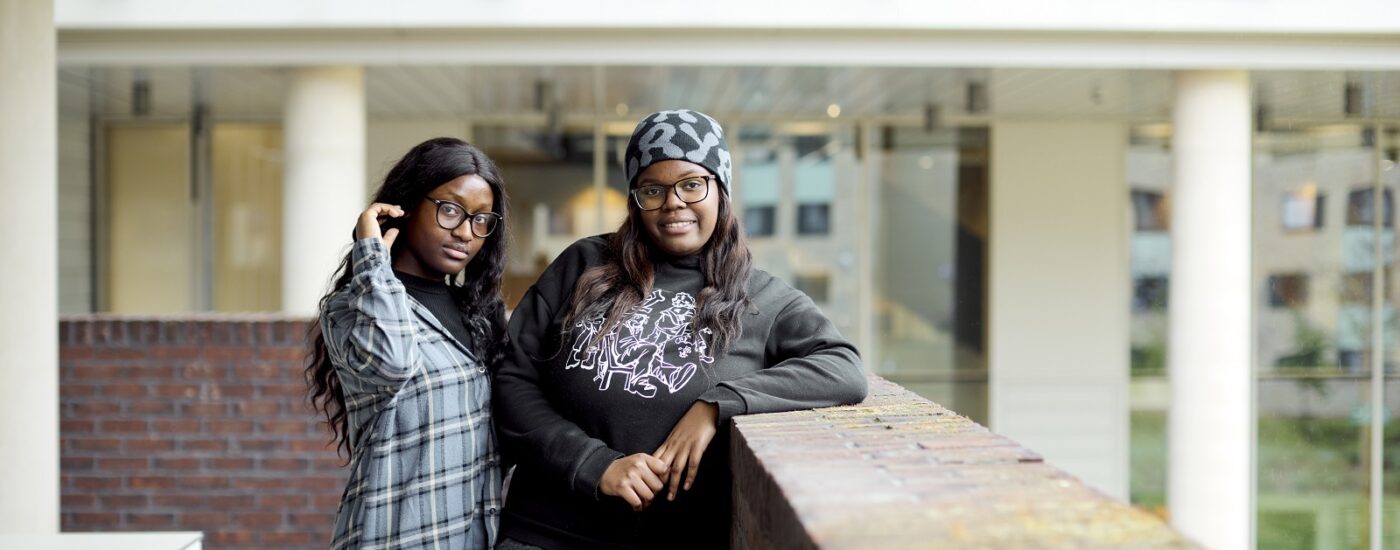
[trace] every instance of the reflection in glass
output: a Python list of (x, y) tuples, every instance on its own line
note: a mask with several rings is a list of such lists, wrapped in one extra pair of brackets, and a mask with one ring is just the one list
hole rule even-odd
[(817, 204), (799, 204), (797, 214), (797, 233), (801, 235), (825, 235), (831, 232), (830, 213), (830, 203), (819, 203)]
[(1386, 306), (1384, 380), (1381, 414), (1386, 421), (1384, 425), (1382, 468), (1383, 472), (1382, 503), (1382, 548), (1400, 548), (1400, 423), (1395, 422), (1395, 414), (1400, 411), (1400, 381), (1396, 365), (1400, 363), (1400, 347), (1393, 344), (1400, 334), (1400, 323), (1396, 323), (1393, 312), (1397, 309), (1397, 294), (1390, 292), (1396, 283), (1391, 272), (1394, 268), (1397, 251), (1393, 230), (1393, 190), (1400, 189), (1400, 167), (1396, 166), (1400, 158), (1400, 125), (1382, 126), (1378, 134), (1379, 179), (1384, 192), (1385, 211), (1382, 219), (1387, 222), (1382, 236), (1391, 238), (1390, 242), (1382, 241), (1382, 252), (1385, 256), (1387, 291), (1385, 302)]
[[(859, 344), (858, 319), (863, 311), (858, 292), (859, 284), (856, 262), (860, 233), (823, 230), (851, 223), (856, 209), (837, 211), (829, 209), (829, 204), (857, 204), (858, 187), (853, 131), (847, 127), (824, 125), (731, 125), (728, 136), (736, 158), (734, 192), (749, 237), (755, 265), (810, 295), (844, 335)], [(819, 214), (802, 212), (815, 205), (825, 209)]]
[(1283, 229), (1293, 231), (1306, 231), (1323, 228), (1325, 222), (1326, 202), (1326, 195), (1317, 192), (1315, 186), (1304, 186), (1296, 191), (1284, 195), (1282, 206), (1281, 225)]
[(831, 300), (830, 292), (831, 278), (829, 273), (812, 273), (808, 274), (799, 274), (794, 277), (793, 287), (803, 292), (819, 304), (829, 304)]
[[(1353, 226), (1370, 227), (1373, 223), (1377, 209), (1375, 203), (1375, 190), (1370, 187), (1370, 183), (1362, 181), (1357, 184), (1366, 188), (1357, 189), (1348, 193), (1347, 225)], [(1383, 190), (1383, 227), (1394, 227), (1394, 200), (1392, 188)]]
[(873, 162), (878, 190), (875, 202), (881, 217), (877, 226), (874, 303), (878, 349), (870, 369), (980, 422), (987, 422), (984, 271), (987, 239), (987, 135), (985, 129), (947, 129), (928, 131), (918, 127), (893, 127), (883, 131)]
[(275, 311), (281, 308), (283, 176), (282, 128), (278, 125), (253, 123), (217, 123), (212, 131), (214, 234), (213, 306), (216, 311), (231, 312)]
[(1166, 517), (1167, 440), (1166, 429), (1169, 389), (1166, 377), (1167, 313), (1171, 252), (1169, 227), (1170, 215), (1168, 199), (1173, 177), (1172, 158), (1166, 137), (1139, 127), (1132, 132), (1125, 165), (1130, 194), (1133, 231), (1130, 240), (1130, 272), (1132, 284), (1130, 319), (1130, 499), (1133, 504)]
[[(1378, 305), (1388, 334), (1394, 331), (1394, 309), (1376, 301), (1392, 295), (1391, 254), (1382, 254), (1385, 265), (1377, 266), (1376, 239), (1393, 249), (1393, 200), (1388, 189), (1376, 204), (1374, 150), (1367, 144), (1362, 127), (1329, 126), (1262, 133), (1256, 140), (1254, 191), (1257, 308), (1258, 393), (1257, 397), (1258, 541), (1260, 548), (1360, 548), (1366, 546), (1370, 452), (1370, 361), (1375, 349), (1373, 319)], [(1383, 269), (1383, 294), (1379, 297), (1372, 286), (1376, 267)], [(1373, 223), (1379, 213), (1387, 225), (1378, 233)], [(1394, 337), (1383, 339), (1389, 355)], [(1347, 197), (1335, 205), (1326, 196)], [(1344, 224), (1326, 224), (1329, 219), (1345, 220)]]
[(1162, 231), (1168, 229), (1168, 214), (1164, 200), (1164, 193), (1157, 191), (1152, 191), (1140, 189), (1132, 189), (1131, 194), (1135, 227), (1136, 231)]
[(108, 312), (126, 314), (179, 313), (196, 310), (193, 298), (194, 264), (194, 211), (189, 199), (189, 130), (186, 124), (111, 124), (107, 129), (108, 159), (106, 169), (109, 215), (105, 229), (109, 239), (105, 280)]
[(774, 236), (777, 206), (767, 205), (765, 206), (745, 206), (743, 210), (743, 224), (749, 239)]
[(606, 187), (601, 197), (593, 185), (593, 133), (591, 128), (569, 128), (556, 132), (541, 126), (507, 126), (481, 125), (473, 128), (474, 143), (493, 158), (505, 176), (511, 199), (511, 217), (503, 221), (511, 233), (510, 261), (503, 283), (508, 308), (513, 307), (553, 259), (574, 241), (601, 232), (596, 229), (600, 202), (607, 207), (625, 212), (626, 196)]
[(749, 130), (747, 135), (741, 135), (739, 164), (741, 172), (737, 177), (736, 188), (744, 213), (743, 222), (750, 238), (772, 237), (777, 234), (779, 193), (781, 173), (776, 151), (762, 144), (766, 136), (755, 136), (753, 131)]

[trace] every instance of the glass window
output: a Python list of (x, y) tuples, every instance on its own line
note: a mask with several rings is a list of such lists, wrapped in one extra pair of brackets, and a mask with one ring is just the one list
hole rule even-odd
[(857, 264), (869, 248), (861, 245), (871, 233), (830, 231), (841, 225), (843, 216), (857, 216), (855, 209), (833, 210), (827, 204), (856, 204), (861, 189), (852, 128), (836, 125), (796, 123), (741, 125), (729, 128), (729, 136), (736, 160), (734, 190), (748, 235), (755, 265), (809, 294), (839, 330), (864, 350), (871, 349), (865, 338), (862, 319), (874, 315), (860, 299), (860, 271)]
[(1316, 193), (1315, 187), (1311, 186), (1296, 192), (1285, 194), (1282, 203), (1281, 221), (1283, 229), (1295, 231), (1318, 229), (1323, 228), (1324, 222), (1326, 195)]
[(874, 286), (877, 347), (867, 362), (873, 371), (982, 423), (987, 420), (987, 380), (985, 346), (985, 266), (988, 237), (988, 134), (984, 128), (946, 128), (930, 132), (921, 127), (893, 127), (875, 134), (872, 161), (878, 178), (874, 183), (872, 201), (880, 215), (874, 226), (877, 255)]
[(1164, 231), (1168, 229), (1168, 215), (1163, 193), (1151, 191), (1133, 189), (1131, 193), (1136, 231)]
[(1165, 517), (1166, 510), (1167, 443), (1166, 438), (1168, 381), (1166, 375), (1168, 285), (1171, 261), (1171, 236), (1168, 230), (1166, 190), (1171, 189), (1173, 160), (1166, 138), (1170, 135), (1148, 127), (1133, 129), (1125, 164), (1134, 229), (1130, 238), (1130, 272), (1133, 288), (1130, 310), (1130, 450), (1130, 499), (1133, 504)]
[[(1386, 548), (1400, 547), (1400, 422), (1395, 421), (1400, 409), (1400, 347), (1395, 344), (1400, 335), (1400, 327), (1396, 311), (1400, 306), (1397, 302), (1395, 288), (1397, 282), (1390, 274), (1395, 265), (1397, 252), (1393, 229), (1382, 229), (1381, 236), (1391, 242), (1382, 241), (1383, 257), (1372, 260), (1385, 265), (1386, 295), (1384, 313), (1384, 360), (1381, 410), (1367, 412), (1380, 412), (1383, 418), (1382, 493), (1383, 539), (1380, 546)], [(1400, 125), (1394, 124), (1381, 128), (1379, 142), (1375, 145), (1382, 150), (1378, 168), (1380, 184), (1387, 192), (1400, 186), (1400, 167), (1396, 166), (1400, 158)], [(1368, 433), (1373, 433), (1375, 424), (1370, 418), (1360, 421)], [(1367, 467), (1373, 463), (1367, 459)]]
[(829, 273), (797, 274), (794, 279), (794, 287), (798, 290), (806, 294), (814, 301), (820, 304), (830, 302), (830, 288), (831, 278)]
[(741, 168), (737, 175), (735, 184), (744, 212), (743, 222), (748, 235), (752, 237), (772, 237), (776, 235), (778, 226), (778, 205), (780, 201), (781, 167), (777, 152), (770, 148), (757, 146), (746, 146), (742, 151)]
[(190, 202), (189, 125), (181, 123), (128, 123), (108, 125), (106, 132), (107, 227), (106, 310), (115, 313), (141, 314), (186, 312), (195, 310), (194, 293), (195, 263), (194, 252), (194, 209)]
[(282, 130), (279, 125), (262, 123), (217, 123), (213, 130), (213, 159), (212, 176), (214, 191), (214, 241), (213, 306), (216, 311), (278, 311), (281, 307), (283, 169), (282, 158)]
[[(89, 70), (76, 89), (89, 98), (92, 130), (101, 137), (102, 164), (92, 166), (105, 186), (95, 210), (109, 213), (92, 219), (103, 238), (84, 245), (97, 249), (94, 271), (101, 299), (90, 302), (94, 310), (131, 314), (178, 313), (197, 311), (234, 312), (276, 311), (281, 309), (283, 165), (282, 129), (278, 121), (286, 75), (268, 68), (206, 68), (172, 67), (147, 70), (115, 67)], [(249, 98), (248, 88), (255, 87), (261, 100)], [(206, 128), (206, 134), (195, 135), (195, 128)], [(72, 146), (71, 136), (60, 138)], [(89, 191), (91, 180), (81, 186)]]
[(827, 235), (830, 231), (830, 204), (798, 204), (798, 220), (797, 233), (801, 235)]
[[(1342, 274), (1342, 282), (1340, 295), (1342, 303), (1362, 305), (1371, 303), (1374, 297), (1372, 272), (1358, 272)], [(1389, 282), (1391, 275), (1391, 269), (1386, 269), (1382, 277), (1387, 280), (1381, 284), (1387, 299), (1391, 296), (1391, 286)]]
[[(1348, 197), (1347, 224), (1353, 226), (1372, 226), (1375, 212), (1374, 198), (1375, 194), (1374, 190), (1369, 188), (1350, 191)], [(1386, 188), (1383, 194), (1384, 198), (1383, 205), (1384, 212), (1383, 227), (1394, 227), (1394, 203), (1392, 189)]]
[(1306, 305), (1308, 296), (1308, 275), (1295, 273), (1293, 274), (1283, 274), (1271, 275), (1268, 280), (1269, 298), (1269, 305), (1276, 308), (1291, 307), (1295, 308)]
[(1134, 291), (1132, 305), (1134, 312), (1164, 311), (1167, 304), (1168, 283), (1166, 277), (1154, 276), (1134, 278), (1133, 283)]
[(763, 205), (759, 206), (744, 206), (743, 223), (749, 238), (770, 237), (774, 235), (776, 223), (776, 205)]
[(505, 177), (511, 200), (511, 214), (506, 221), (512, 234), (508, 268), (503, 281), (507, 307), (513, 307), (553, 259), (576, 240), (612, 229), (603, 230), (598, 222), (600, 212), (608, 209), (625, 211), (625, 194), (608, 186), (600, 196), (593, 183), (593, 133), (591, 128), (569, 128), (553, 130), (537, 125), (479, 125), (473, 127), (473, 141), (495, 161)]
[(840, 145), (828, 136), (797, 136), (793, 140), (795, 162), (793, 195), (796, 203), (796, 234), (804, 236), (822, 236), (830, 233), (832, 224), (830, 203), (836, 192), (835, 177), (836, 170), (834, 153)]
[[(1369, 432), (1368, 365), (1376, 348), (1370, 322), (1379, 298), (1371, 287), (1375, 258), (1374, 201), (1375, 152), (1365, 144), (1360, 127), (1296, 127), (1257, 135), (1254, 174), (1255, 218), (1253, 241), (1260, 303), (1256, 312), (1257, 398), (1257, 529), (1260, 547), (1296, 548), (1365, 547), (1369, 467)], [(1320, 221), (1325, 214), (1327, 195), (1346, 196), (1345, 227), (1328, 228)], [(1393, 219), (1390, 192), (1385, 193), (1383, 216), (1388, 227)], [(1315, 237), (1299, 239), (1291, 231), (1306, 229)], [(1387, 271), (1384, 296), (1390, 296), (1391, 278)], [(1285, 197), (1282, 212), (1275, 210), (1279, 197)], [(1308, 182), (1300, 191), (1297, 182)]]

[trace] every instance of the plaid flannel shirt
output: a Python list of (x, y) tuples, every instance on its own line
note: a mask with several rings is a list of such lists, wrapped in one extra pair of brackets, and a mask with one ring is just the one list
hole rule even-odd
[(388, 252), (379, 238), (358, 239), (352, 246), (352, 282), (331, 297), (320, 319), (329, 355), (342, 384), (352, 446), (351, 472), (335, 521), (332, 548), (488, 548), (496, 543), (501, 503), (501, 472), (491, 416), (491, 380), (479, 360), (441, 325), (423, 305), (412, 299), (392, 271)]

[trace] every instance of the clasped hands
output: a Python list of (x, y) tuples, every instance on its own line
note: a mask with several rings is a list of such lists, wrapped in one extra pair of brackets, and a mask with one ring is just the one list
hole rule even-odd
[(644, 510), (659, 496), (665, 493), (668, 500), (674, 500), (679, 490), (688, 490), (693, 486), (703, 454), (717, 431), (718, 405), (698, 400), (677, 423), (661, 446), (653, 453), (638, 453), (615, 460), (605, 471), (599, 485), (599, 491), (606, 495), (622, 498), (637, 512)]

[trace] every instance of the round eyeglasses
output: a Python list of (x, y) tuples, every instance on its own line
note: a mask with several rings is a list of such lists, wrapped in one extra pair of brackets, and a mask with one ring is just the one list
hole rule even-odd
[(454, 231), (469, 219), (472, 234), (480, 238), (488, 237), (496, 228), (503, 217), (499, 214), (492, 212), (469, 213), (463, 206), (453, 202), (426, 197), (425, 199), (436, 204), (436, 220), (439, 226), (449, 231)]
[(667, 200), (668, 191), (673, 192), (679, 199), (688, 204), (702, 201), (707, 198), (711, 180), (716, 179), (714, 175), (688, 177), (670, 185), (655, 184), (642, 186), (632, 190), (631, 193), (637, 206), (644, 211), (649, 211), (661, 208)]

